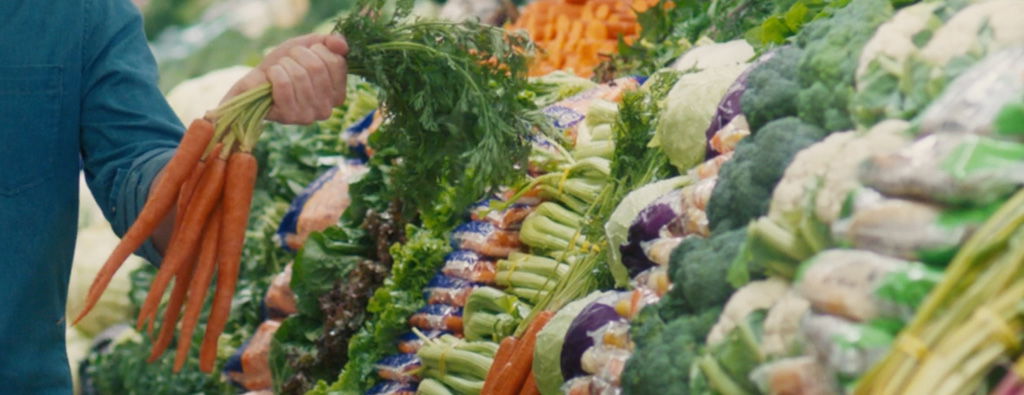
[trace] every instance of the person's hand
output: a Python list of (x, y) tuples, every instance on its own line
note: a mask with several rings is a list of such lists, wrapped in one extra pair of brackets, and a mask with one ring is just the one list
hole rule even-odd
[(338, 35), (310, 34), (285, 41), (269, 53), (260, 64), (235, 84), (226, 95), (222, 102), (270, 81), (272, 88), (273, 104), (266, 119), (276, 122), (294, 124), (308, 124), (318, 120), (327, 119), (331, 114), (333, 108), (343, 103), (345, 99), (347, 79), (347, 65), (345, 57), (348, 52), (348, 46), (344, 38)]

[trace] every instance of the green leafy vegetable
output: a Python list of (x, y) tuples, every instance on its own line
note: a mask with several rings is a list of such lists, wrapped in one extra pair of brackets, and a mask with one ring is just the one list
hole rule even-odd
[(393, 262), (391, 275), (369, 300), (367, 310), (372, 316), (349, 341), (348, 360), (337, 381), (332, 384), (321, 382), (312, 390), (312, 394), (325, 394), (340, 391), (346, 393), (363, 393), (372, 386), (376, 379), (374, 365), (381, 357), (395, 352), (395, 340), (408, 329), (407, 318), (424, 305), (422, 290), (444, 262), (444, 257), (450, 250), (450, 246), (444, 238), (428, 230), (409, 226), (406, 230), (407, 242), (395, 245), (390, 249)]
[[(392, 147), (402, 160), (392, 170), (397, 184), (404, 186), (397, 191), (401, 198), (419, 210), (428, 226), (453, 226), (457, 215), (492, 187), (512, 184), (520, 174), (514, 167), (524, 162), (528, 152), (527, 138), (531, 124), (540, 124), (540, 116), (530, 119), (532, 103), (519, 97), (520, 92), (528, 89), (526, 56), (534, 50), (527, 37), (471, 22), (459, 23), (408, 20), (413, 0), (361, 0), (356, 8), (361, 10), (340, 19), (334, 31), (344, 33), (352, 51), (347, 56), (350, 73), (359, 75), (380, 88), (388, 116), (382, 128), (370, 138), (374, 147)], [(452, 203), (438, 205), (439, 201)]]

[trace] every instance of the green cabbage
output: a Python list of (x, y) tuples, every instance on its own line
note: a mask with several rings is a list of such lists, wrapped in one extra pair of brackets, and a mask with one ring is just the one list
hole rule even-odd
[(706, 142), (705, 132), (716, 112), (718, 104), (729, 87), (746, 68), (746, 64), (741, 63), (733, 65), (721, 67), (683, 75), (668, 94), (661, 117), (657, 126), (656, 135), (651, 143), (651, 147), (660, 146), (672, 164), (682, 173), (704, 161)]
[(568, 304), (558, 311), (537, 335), (532, 368), (538, 389), (544, 395), (561, 394), (561, 387), (565, 381), (562, 375), (560, 359), (565, 335), (576, 316), (588, 305), (593, 301), (612, 292), (600, 292), (596, 291), (583, 298)]

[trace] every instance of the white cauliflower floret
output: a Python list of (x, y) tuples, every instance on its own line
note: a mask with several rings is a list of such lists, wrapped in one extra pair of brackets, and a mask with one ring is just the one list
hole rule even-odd
[(761, 310), (768, 310), (787, 294), (790, 288), (789, 284), (782, 280), (775, 278), (752, 282), (737, 290), (728, 300), (718, 321), (708, 334), (707, 341), (708, 346), (722, 342), (730, 332), (751, 313)]
[(880, 123), (865, 133), (849, 131), (833, 134), (824, 140), (798, 153), (788, 168), (773, 194), (769, 217), (780, 224), (795, 224), (802, 215), (808, 201), (808, 193), (815, 192), (815, 214), (823, 223), (830, 224), (838, 217), (843, 202), (849, 192), (859, 186), (857, 179), (857, 171), (860, 163), (871, 155), (895, 152), (909, 142), (909, 138), (904, 133), (909, 127), (908, 122), (897, 120), (889, 120)]
[(872, 61), (885, 59), (889, 62), (888, 66), (895, 70), (902, 70), (903, 61), (919, 49), (912, 39), (915, 35), (927, 29), (931, 23), (936, 22), (935, 12), (940, 9), (942, 2), (925, 2), (906, 7), (895, 14), (893, 18), (879, 26), (874, 35), (863, 47), (856, 75), (858, 79), (864, 75)]
[(936, 65), (944, 65), (953, 59), (971, 53), (989, 53), (1024, 42), (1024, 0), (991, 0), (971, 5), (961, 10), (936, 32), (928, 43), (921, 51), (921, 57)]

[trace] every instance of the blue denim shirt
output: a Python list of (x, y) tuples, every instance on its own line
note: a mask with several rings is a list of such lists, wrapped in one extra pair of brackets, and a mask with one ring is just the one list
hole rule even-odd
[[(157, 70), (143, 33), (141, 16), (129, 0), (1, 0), (0, 5), (0, 392), (7, 394), (70, 394), (71, 386), (64, 340), (65, 328), (64, 311), (77, 227), (79, 171), (84, 170), (89, 187), (119, 236), (133, 222), (146, 197), (152, 180), (173, 153), (183, 129), (157, 87)], [(158, 259), (150, 244), (140, 253), (152, 260)]]

